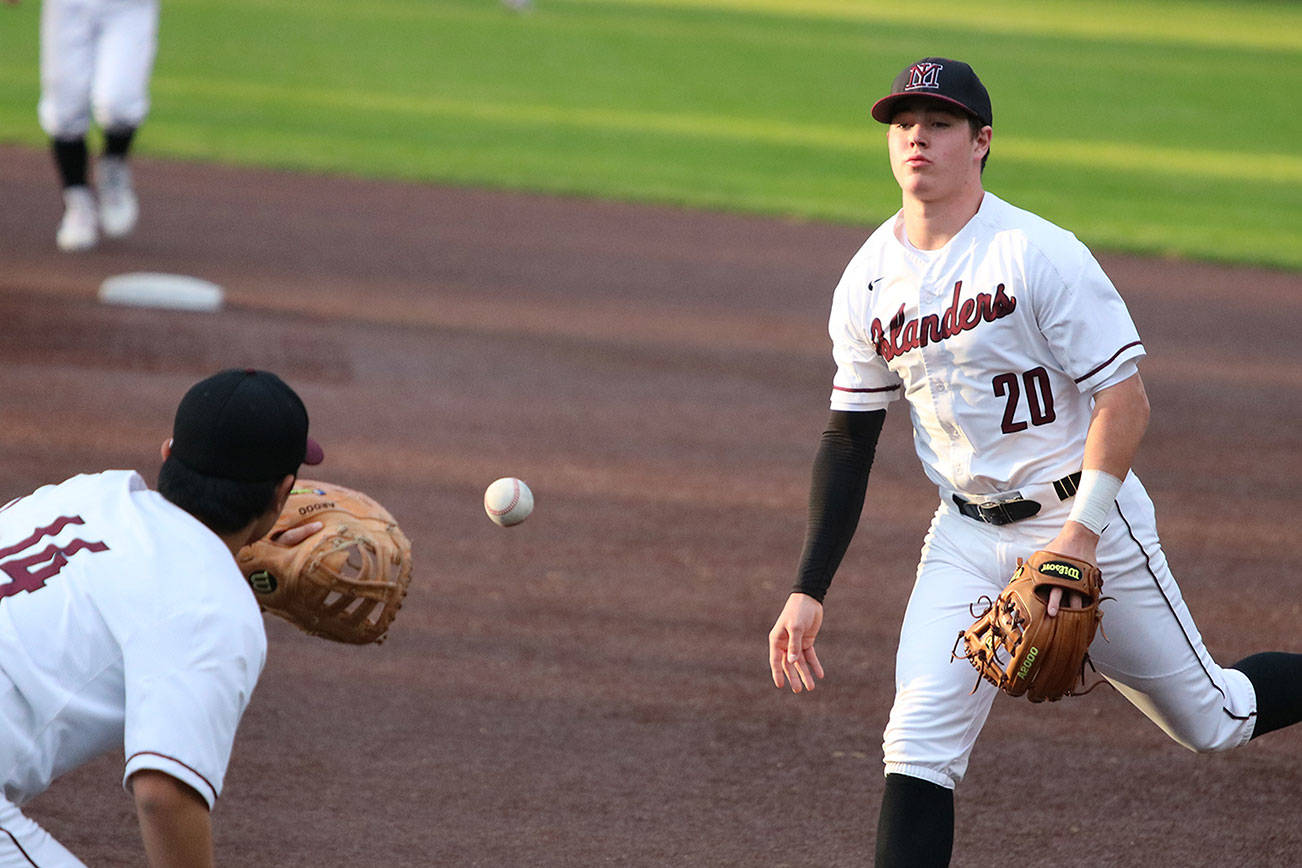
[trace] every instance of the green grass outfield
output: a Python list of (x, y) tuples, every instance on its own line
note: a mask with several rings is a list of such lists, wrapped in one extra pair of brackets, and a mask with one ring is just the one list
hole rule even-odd
[[(163, 0), (162, 38), (153, 85), (153, 114), (139, 140), (139, 152), (165, 157), (633, 199), (874, 224), (898, 208), (898, 195), (885, 158), (884, 129), (867, 118), (867, 109), (902, 65), (930, 53), (969, 59), (992, 91), (996, 124), (987, 187), (1065, 226), (1096, 247), (1302, 269), (1302, 5), (1291, 1), (1021, 0), (917, 5), (854, 0), (538, 0), (529, 14), (515, 14), (492, 0)], [(18, 7), (0, 7), (0, 142), (43, 143), (36, 121), (38, 0), (23, 0)]]

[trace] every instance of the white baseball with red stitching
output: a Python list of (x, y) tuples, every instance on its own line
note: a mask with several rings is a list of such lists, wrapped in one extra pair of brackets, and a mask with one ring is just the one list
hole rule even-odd
[(515, 477), (504, 477), (496, 480), (487, 487), (484, 496), (484, 508), (490, 519), (500, 526), (507, 527), (522, 523), (533, 511), (534, 500), (531, 490), (525, 482)]

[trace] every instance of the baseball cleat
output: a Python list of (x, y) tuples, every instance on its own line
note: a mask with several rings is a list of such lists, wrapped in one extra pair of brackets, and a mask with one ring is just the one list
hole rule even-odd
[(98, 243), (98, 222), (95, 200), (89, 188), (79, 185), (66, 188), (63, 193), (65, 205), (65, 212), (57, 231), (56, 240), (59, 249), (70, 253), (92, 249)]
[(118, 238), (127, 235), (135, 228), (139, 211), (137, 198), (132, 186), (131, 169), (123, 158), (103, 157), (98, 165), (99, 187), (99, 220), (104, 233), (107, 237)]

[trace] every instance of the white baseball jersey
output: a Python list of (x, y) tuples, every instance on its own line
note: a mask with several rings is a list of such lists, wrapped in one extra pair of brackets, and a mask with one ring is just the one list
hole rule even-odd
[(148, 87), (156, 52), (159, 11), (159, 0), (42, 0), (40, 33), (41, 95), (37, 111), (42, 128), (52, 138), (69, 138), (86, 135), (92, 115), (101, 128), (138, 127), (145, 120), (149, 109)]
[(118, 469), (46, 486), (0, 509), (0, 783), (4, 801), (18, 806), (42, 792), (58, 776), (107, 751), (122, 750), (125, 763), (123, 781), (142, 769), (159, 770), (190, 785), (211, 806), (221, 792), (235, 733), (265, 663), (266, 641), (261, 611), (223, 541), (201, 523), (148, 488), (137, 473)]
[(1031, 483), (1049, 482), (1079, 470), (1094, 391), (1131, 375), (1144, 350), (1123, 301), (1086, 247), (1070, 233), (987, 192), (977, 213), (943, 250), (922, 252), (906, 242), (901, 213), (880, 226), (851, 260), (835, 292), (829, 326), (837, 369), (830, 406), (837, 410), (880, 410), (899, 397), (907, 398), (911, 411), (917, 452), (930, 479), (940, 487), (970, 494), (993, 494)]
[[(1091, 254), (1073, 235), (986, 192), (977, 214), (940, 251), (919, 251), (907, 242), (900, 213), (880, 227), (851, 260), (835, 292), (829, 326), (837, 366), (831, 400), (833, 410), (879, 410), (902, 396), (909, 403), (917, 454), (942, 496), (926, 538), (904, 621), (896, 661), (896, 695), (883, 741), (884, 769), (952, 788), (962, 779), (974, 744), (997, 691), (951, 654), (956, 636), (972, 622), (972, 603), (996, 596), (1021, 558), (1048, 544), (1068, 520), (1071, 492), (1050, 484), (1081, 469), (1094, 392), (1133, 376), (1144, 350), (1125, 305)], [(1245, 674), (1216, 664), (1205, 647), (1162, 552), (1152, 504), (1135, 474), (1127, 475), (1097, 546), (1107, 597), (1101, 605), (1106, 641), (1094, 641), (1090, 655), (1100, 674), (1178, 742), (1194, 750), (1221, 750), (1246, 743), (1254, 726), (1255, 694)], [(1006, 525), (991, 525), (961, 512), (951, 495), (979, 499), (1014, 491), (1041, 504), (1038, 514)]]

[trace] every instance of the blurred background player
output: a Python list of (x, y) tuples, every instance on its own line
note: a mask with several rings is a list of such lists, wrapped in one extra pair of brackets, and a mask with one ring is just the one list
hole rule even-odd
[[(136, 226), (139, 208), (127, 157), (134, 137), (149, 112), (148, 87), (155, 57), (159, 15), (159, 0), (43, 0), (40, 27), (41, 94), (37, 113), (43, 130), (49, 136), (64, 199), (64, 214), (56, 233), (57, 246), (63, 251), (82, 251), (95, 247), (101, 234), (111, 238), (127, 236)], [(103, 134), (103, 150), (92, 176), (87, 137), (93, 119)]]
[[(308, 435), (308, 415), (299, 397), (273, 373), (233, 368), (191, 386), (176, 409), (172, 438), (164, 442), (156, 492), (131, 469), (82, 474), (16, 499), (0, 509), (0, 866), (67, 868), (84, 864), (20, 810), (59, 776), (105, 753), (119, 751), (124, 759), (122, 782), (134, 800), (149, 866), (207, 866), (214, 862), (210, 810), (221, 792), (236, 730), (265, 664), (266, 636), (260, 608), (235, 561), (236, 551), (272, 530), (302, 464), (319, 464), (323, 453)], [(277, 539), (290, 546), (320, 527), (319, 522), (288, 529)]]

